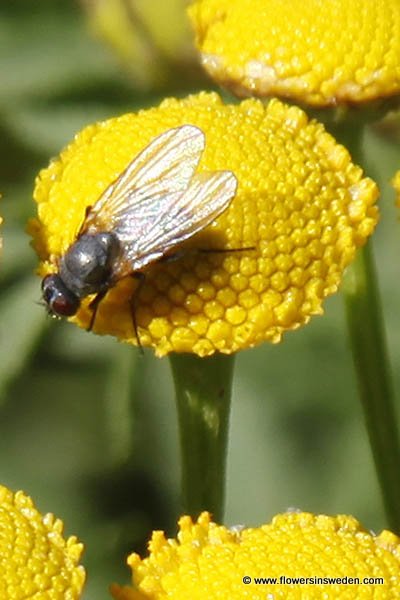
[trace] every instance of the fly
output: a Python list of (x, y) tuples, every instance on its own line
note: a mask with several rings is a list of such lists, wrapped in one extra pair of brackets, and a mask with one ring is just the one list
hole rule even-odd
[[(95, 294), (89, 305), (92, 310), (88, 331), (93, 328), (98, 305), (109, 289), (116, 285), (118, 281), (128, 276), (143, 277), (143, 269), (163, 257), (172, 249), (205, 228), (227, 208), (235, 195), (237, 187), (237, 179), (231, 171), (221, 171), (196, 173), (205, 145), (205, 136), (201, 129), (192, 125), (184, 125), (166, 131), (152, 140), (128, 165), (118, 178), (107, 188), (94, 205), (88, 208), (76, 239), (57, 263), (58, 272), (44, 277), (42, 284), (43, 298), (50, 314), (59, 317), (75, 316), (84, 297)], [(136, 336), (140, 346), (134, 310), (132, 310), (133, 323)]]

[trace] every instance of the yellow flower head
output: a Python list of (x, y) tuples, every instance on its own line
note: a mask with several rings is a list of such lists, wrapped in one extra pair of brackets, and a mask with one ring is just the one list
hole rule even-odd
[(85, 578), (85, 570), (78, 564), (83, 548), (74, 536), (65, 540), (62, 536), (63, 524), (51, 514), (41, 515), (34, 506), (31, 499), (22, 492), (14, 493), (0, 485), (0, 598), (10, 600), (24, 600), (28, 599), (47, 600), (74, 600), (80, 598)]
[[(265, 106), (258, 100), (247, 100), (238, 105), (224, 105), (216, 94), (201, 93), (183, 100), (167, 99), (159, 107), (126, 115), (87, 127), (74, 140), (38, 177), (34, 194), (38, 207), (38, 218), (32, 221), (29, 228), (42, 261), (39, 271), (42, 276), (57, 270), (57, 262), (76, 238), (86, 211), (140, 150), (165, 130), (185, 124), (195, 125), (205, 133), (206, 145), (198, 171), (231, 170), (238, 180), (238, 190), (228, 209), (209, 226), (179, 247), (179, 257), (175, 261), (154, 263), (147, 268), (145, 280), (137, 296), (135, 313), (142, 345), (153, 347), (159, 356), (172, 352), (193, 352), (203, 357), (217, 351), (229, 353), (266, 341), (278, 342), (283, 332), (307, 323), (312, 315), (322, 314), (322, 300), (337, 290), (343, 271), (374, 229), (377, 219), (377, 188), (373, 181), (363, 177), (361, 169), (353, 164), (346, 149), (335, 142), (319, 122), (309, 121), (301, 109), (286, 106), (276, 100)], [(126, 277), (111, 288), (99, 306), (94, 325), (94, 332), (113, 335), (136, 344), (129, 301), (137, 283)], [(72, 320), (82, 327), (87, 327), (91, 316), (88, 299), (84, 299), (78, 313)], [(195, 252), (196, 248), (221, 250), (253, 248), (238, 252)]]
[[(341, 515), (334, 517), (304, 513), (289, 513), (278, 515), (270, 523), (257, 528), (241, 528), (229, 529), (211, 522), (210, 515), (204, 511), (195, 524), (187, 515), (179, 520), (180, 530), (176, 539), (166, 539), (163, 532), (155, 531), (149, 544), (150, 556), (142, 560), (136, 553), (127, 560), (133, 572), (133, 588), (114, 585), (111, 590), (115, 600), (205, 600), (242, 600), (247, 597), (253, 600), (277, 599), (288, 600), (311, 600), (325, 598), (355, 600), (378, 598), (385, 600), (400, 597), (400, 539), (387, 530), (376, 536), (367, 531), (351, 516)], [(255, 578), (276, 578), (276, 582), (266, 581), (257, 583)], [(328, 582), (323, 578), (343, 578), (341, 582)], [(305, 578), (302, 582), (294, 582), (293, 578)]]
[(188, 10), (194, 27), (203, 65), (214, 79), (232, 89), (240, 96), (278, 96), (317, 107), (361, 103), (400, 94), (400, 3), (395, 0), (289, 0), (196, 0)]

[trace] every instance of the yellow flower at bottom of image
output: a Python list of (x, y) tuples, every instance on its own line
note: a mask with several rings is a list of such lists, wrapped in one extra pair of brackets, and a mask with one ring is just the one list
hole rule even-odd
[(127, 559), (133, 573), (133, 587), (113, 585), (110, 590), (115, 600), (242, 600), (246, 598), (253, 600), (315, 600), (319, 599), (358, 600), (392, 600), (400, 597), (400, 538), (388, 531), (375, 535), (364, 529), (356, 519), (345, 514), (333, 517), (300, 512), (290, 512), (275, 516), (270, 523), (256, 528), (237, 527), (230, 529), (212, 522), (209, 513), (203, 512), (195, 523), (186, 515), (179, 520), (179, 531), (176, 539), (167, 539), (162, 531), (155, 531), (149, 544), (149, 557), (142, 559), (135, 553)]
[(76, 600), (80, 598), (85, 579), (85, 570), (79, 563), (83, 548), (74, 535), (66, 539), (62, 536), (63, 530), (63, 523), (51, 514), (41, 515), (34, 506), (32, 500), (21, 491), (14, 493), (0, 485), (0, 599), (5, 600)]
[[(34, 246), (41, 259), (39, 273), (42, 277), (57, 271), (60, 260), (77, 237), (89, 207), (93, 206), (108, 186), (117, 179), (136, 155), (164, 131), (184, 125), (194, 125), (205, 134), (205, 148), (198, 166), (198, 173), (230, 170), (239, 182), (236, 194), (225, 211), (208, 226), (175, 249), (175, 260), (154, 262), (144, 268), (145, 279), (140, 285), (129, 276), (116, 282), (99, 304), (93, 327), (94, 333), (114, 335), (121, 340), (136, 344), (131, 299), (136, 289), (135, 314), (141, 344), (153, 348), (159, 357), (172, 352), (191, 352), (203, 357), (217, 352), (231, 353), (265, 342), (279, 342), (285, 331), (296, 329), (321, 312), (323, 300), (338, 289), (345, 269), (375, 228), (378, 217), (376, 184), (351, 162), (350, 154), (318, 122), (308, 119), (303, 111), (274, 100), (266, 106), (253, 98), (236, 105), (226, 105), (215, 93), (200, 93), (180, 100), (172, 98), (163, 101), (160, 106), (88, 126), (38, 175), (34, 196), (38, 206), (38, 217), (28, 224)], [(72, 321), (87, 329), (92, 315), (90, 297), (83, 299)], [(129, 233), (140, 248), (140, 230)]]

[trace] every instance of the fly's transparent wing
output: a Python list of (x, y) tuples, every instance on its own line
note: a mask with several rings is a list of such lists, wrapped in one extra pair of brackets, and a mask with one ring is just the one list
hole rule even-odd
[(140, 213), (142, 203), (146, 204), (149, 198), (157, 199), (181, 193), (187, 188), (196, 170), (205, 146), (205, 136), (199, 128), (191, 125), (184, 125), (177, 128), (170, 129), (158, 136), (135, 157), (119, 177), (106, 190), (90, 210), (81, 228), (80, 234), (86, 231), (93, 233), (100, 231), (112, 231), (131, 211)]
[(193, 177), (187, 189), (183, 192), (169, 194), (156, 199), (149, 197), (141, 202), (141, 209), (137, 210), (133, 204), (123, 217), (116, 225), (114, 232), (118, 237), (121, 243), (123, 256), (116, 268), (116, 275), (122, 276), (130, 272), (139, 270), (162, 256), (170, 249), (192, 236), (206, 227), (226, 209), (234, 196), (237, 188), (237, 179), (231, 171), (199, 173)]

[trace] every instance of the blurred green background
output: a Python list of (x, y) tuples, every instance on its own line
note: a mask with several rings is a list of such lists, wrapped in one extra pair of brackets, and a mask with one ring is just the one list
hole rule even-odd
[[(129, 550), (143, 551), (150, 531), (159, 527), (174, 535), (176, 518), (180, 511), (178, 433), (169, 364), (146, 351), (142, 358), (136, 350), (82, 331), (67, 323), (51, 321), (40, 304), (40, 280), (34, 275), (35, 257), (24, 230), (27, 218), (35, 214), (32, 192), (35, 175), (85, 124), (158, 103), (166, 95), (182, 96), (192, 91), (212, 88), (196, 64), (183, 9), (184, 0), (161, 0), (125, 2), (93, 0), (84, 5), (70, 0), (14, 0), (0, 5), (0, 176), (3, 243), (0, 284), (0, 482), (14, 490), (21, 489), (33, 497), (41, 512), (51, 511), (64, 520), (67, 534), (76, 534), (86, 545), (84, 561), (89, 576), (84, 599), (99, 600), (108, 597), (107, 587), (111, 581), (128, 582), (129, 574), (124, 561)], [(273, 514), (294, 507), (319, 513), (352, 513), (369, 529), (379, 530), (386, 525), (357, 393), (343, 314), (342, 299), (339, 294), (325, 302), (325, 316), (314, 318), (307, 327), (287, 335), (279, 346), (265, 345), (237, 356), (228, 463), (225, 523), (254, 525), (269, 520)], [(399, 251), (398, 218), (389, 179), (400, 165), (397, 136), (386, 138), (376, 130), (369, 133), (365, 144), (372, 168), (380, 174), (382, 219), (375, 236), (379, 274), (396, 385), (399, 389), (400, 346), (398, 264)]]

